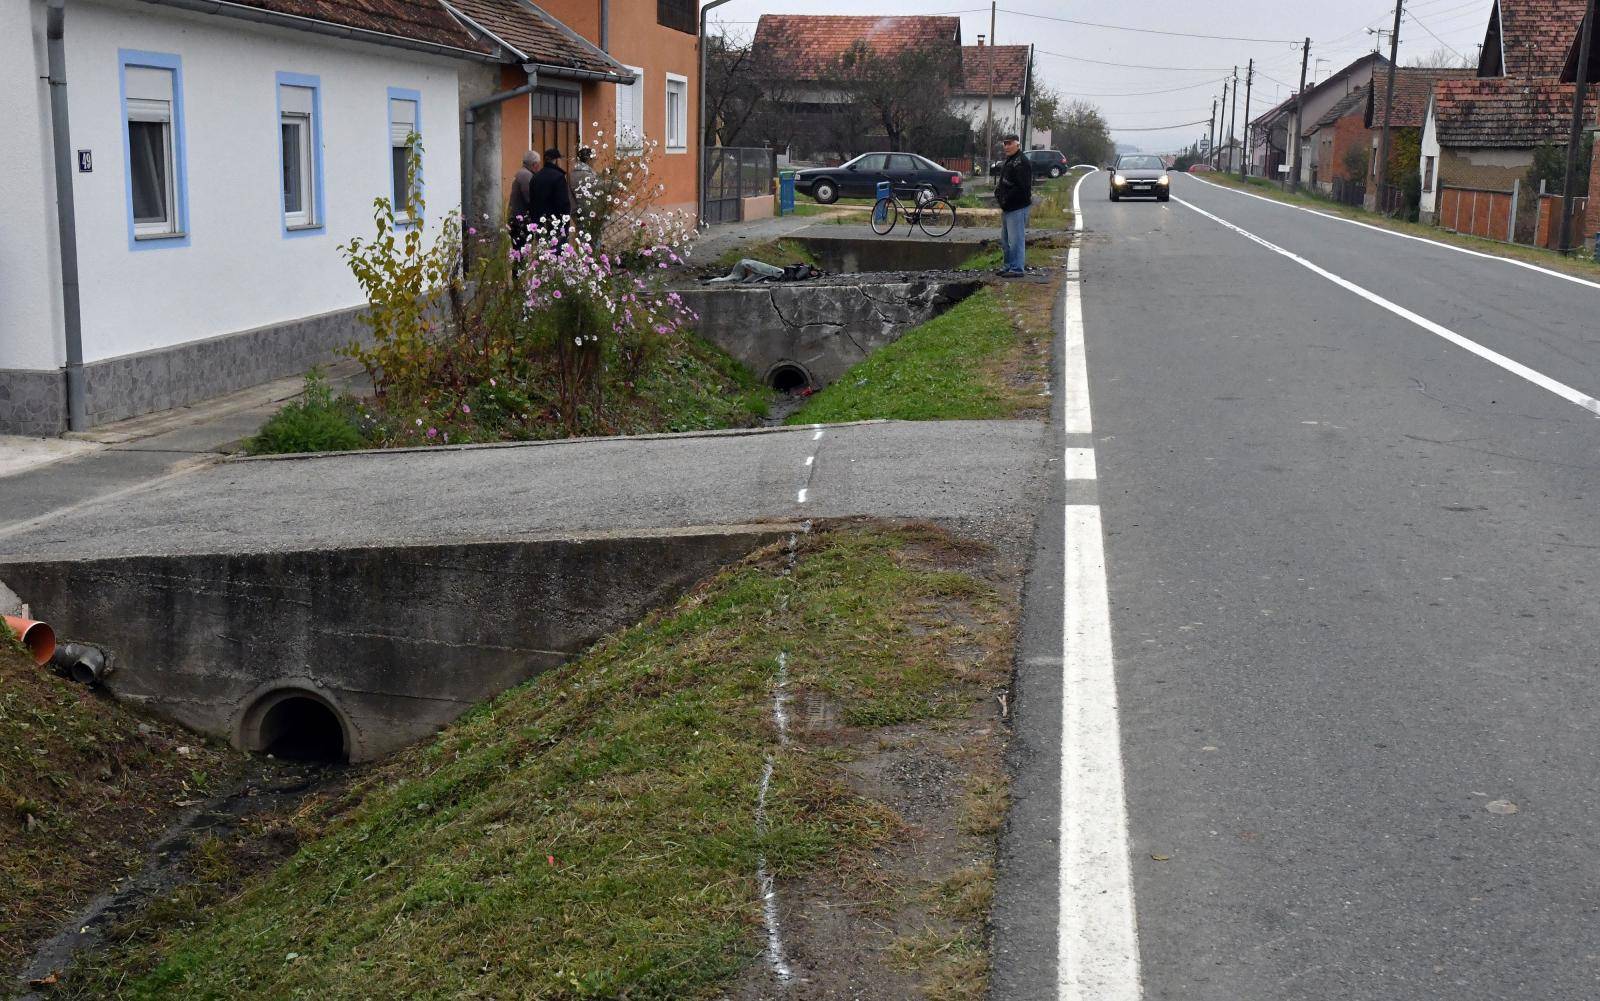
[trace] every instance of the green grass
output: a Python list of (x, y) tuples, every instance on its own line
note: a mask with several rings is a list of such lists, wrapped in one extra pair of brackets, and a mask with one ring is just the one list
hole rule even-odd
[[(780, 876), (872, 870), (871, 851), (902, 831), (895, 815), (846, 786), (837, 742), (808, 747), (803, 731), (779, 751), (769, 715), (778, 657), (785, 650), (796, 703), (807, 691), (823, 694), (853, 723), (876, 726), (972, 714), (1006, 676), (1011, 634), (1003, 604), (986, 583), (919, 553), (960, 545), (931, 529), (854, 527), (803, 537), (792, 575), (777, 549), (730, 569), (659, 615), (467, 716), (427, 745), (404, 751), (357, 785), (348, 810), (276, 872), (257, 878), (209, 912), (165, 912), (115, 932), (122, 945), (71, 977), (58, 993), (77, 998), (548, 998), (704, 998), (754, 960), (763, 946), (756, 866), (763, 855)], [(776, 759), (766, 832), (755, 824), (757, 785), (768, 753)]]
[[(976, 253), (958, 265), (956, 270), (990, 272), (1000, 269), (1004, 262), (1004, 249), (996, 245)], [(1062, 248), (1038, 244), (1031, 244), (1026, 249), (1026, 264), (1031, 267), (1045, 268), (1059, 265), (1064, 252)]]
[(1303, 190), (1297, 194), (1284, 191), (1274, 182), (1265, 178), (1242, 180), (1233, 174), (1210, 173), (1194, 176), (1210, 183), (1246, 190), (1275, 200), (1316, 209), (1326, 213), (1391, 230), (1510, 259), (1525, 261), (1558, 271), (1592, 279), (1600, 275), (1600, 263), (1594, 260), (1591, 247), (1578, 249), (1571, 257), (1547, 249), (1500, 242), (1452, 232), (1435, 226), (1395, 219), (1357, 207), (1342, 204), (1320, 194)]
[(723, 269), (732, 268), (739, 260), (748, 258), (779, 266), (802, 263), (817, 265), (817, 259), (805, 245), (790, 239), (781, 238), (752, 245), (744, 245), (731, 248), (716, 259), (713, 266)]
[(1019, 335), (1002, 297), (1008, 293), (985, 288), (940, 316), (917, 327), (856, 365), (789, 418), (789, 424), (828, 423), (867, 419), (937, 420), (993, 419), (1010, 416), (1017, 408), (1015, 398), (994, 370), (997, 361), (1017, 344)]

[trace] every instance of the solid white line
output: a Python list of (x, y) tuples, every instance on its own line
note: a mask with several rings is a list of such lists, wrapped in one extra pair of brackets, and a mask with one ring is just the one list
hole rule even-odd
[[(1335, 221), (1345, 223), (1391, 236), (1422, 243), (1479, 258), (1507, 264), (1591, 288), (1600, 289), (1600, 283), (1540, 266), (1529, 262), (1471, 249), (1387, 228), (1240, 190), (1211, 181), (1202, 181), (1208, 186), (1265, 202), (1281, 207), (1293, 209)], [(1202, 178), (1187, 175), (1181, 175), (1197, 180)]]
[(820, 440), (824, 435), (824, 430), (817, 430), (814, 435), (812, 441)]
[(1063, 1001), (1138, 1001), (1142, 993), (1130, 866), (1117, 699), (1100, 508), (1094, 504), (1065, 506), (1061, 792), (1061, 850), (1058, 964), (1059, 996)]
[(813, 466), (816, 456), (812, 455), (807, 457), (804, 464), (808, 467)]
[(1089, 448), (1066, 448), (1065, 453), (1065, 478), (1069, 481), (1096, 480), (1097, 475), (1094, 450)]
[(1579, 391), (1477, 343), (1327, 270), (1298, 255), (1174, 195), (1174, 201), (1270, 250), (1291, 260), (1335, 284), (1469, 352), (1562, 398), (1600, 416), (1600, 400)]
[[(1088, 381), (1080, 278), (1080, 240), (1075, 239), (1068, 254), (1066, 279), (1063, 283), (1064, 353), (1062, 364), (1063, 382), (1062, 386), (1064, 427), (1067, 434), (1092, 434), (1092, 424)], [(1081, 198), (1081, 186), (1091, 174), (1085, 174), (1073, 188), (1074, 230), (1081, 235), (1084, 225)]]
[(807, 488), (803, 488), (798, 491), (797, 503), (805, 503), (807, 499), (808, 490)]

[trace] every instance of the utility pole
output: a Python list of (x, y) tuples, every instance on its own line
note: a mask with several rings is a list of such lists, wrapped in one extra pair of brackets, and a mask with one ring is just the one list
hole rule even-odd
[(1212, 158), (1215, 168), (1221, 170), (1221, 144), (1226, 142), (1225, 136), (1227, 123), (1227, 109), (1229, 82), (1225, 77), (1218, 127), (1220, 142), (1213, 142)]
[(1387, 77), (1384, 117), (1379, 149), (1379, 160), (1376, 174), (1378, 187), (1374, 203), (1380, 212), (1384, 210), (1383, 200), (1388, 182), (1392, 113), (1392, 107), (1396, 82), (1396, 66), (1398, 55), (1399, 35), (1405, 0), (1396, 0), (1394, 27), (1390, 40), (1391, 44)]
[(1253, 57), (1249, 62), (1247, 77), (1245, 112), (1246, 117), (1243, 135), (1243, 142), (1240, 169), (1241, 180), (1247, 179), (1249, 164), (1250, 128), (1251, 130), (1250, 114), (1251, 100), (1253, 88)]
[(994, 114), (993, 103), (994, 75), (995, 59), (993, 49), (995, 42), (995, 31), (997, 0), (991, 0), (991, 29), (989, 35), (990, 51), (986, 54), (989, 68), (988, 77), (988, 92), (987, 99), (988, 105), (985, 135), (985, 163), (986, 171), (994, 156), (993, 135)]
[(1295, 110), (1292, 133), (1290, 191), (1299, 192), (1301, 164), (1300, 160), (1303, 129), (1303, 119), (1310, 41), (1309, 36), (1304, 43), (1300, 87), (1295, 99)]
[(1237, 86), (1238, 81), (1237, 74), (1237, 67), (1235, 65), (1232, 76), (1232, 108), (1230, 116), (1230, 121), (1227, 132), (1228, 136), (1227, 141), (1231, 151), (1237, 126), (1238, 101)]
[[(1576, 79), (1570, 139), (1566, 159), (1563, 195), (1560, 247), (1563, 254), (1571, 252), (1577, 157), (1581, 143), (1591, 46), (1596, 16), (1596, 0), (1589, 0), (1583, 23)], [(1595, 198), (1598, 192), (1590, 191), (1590, 205), (1597, 204)]]
[(1216, 99), (1213, 99), (1213, 106), (1210, 123), (1210, 138), (1208, 142), (1208, 160), (1212, 154), (1214, 154), (1217, 130), (1216, 123), (1216, 118), (1218, 103)]

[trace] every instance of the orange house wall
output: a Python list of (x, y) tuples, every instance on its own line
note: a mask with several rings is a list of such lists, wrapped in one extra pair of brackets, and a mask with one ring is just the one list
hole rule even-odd
[[(665, 133), (666, 73), (672, 73), (688, 78), (687, 152), (668, 153), (663, 146), (657, 147), (653, 165), (667, 189), (656, 205), (661, 208), (696, 213), (696, 178), (700, 153), (696, 36), (658, 25), (656, 0), (609, 0), (609, 52), (619, 63), (642, 68), (645, 81), (644, 105), (646, 139), (663, 140)], [(595, 122), (604, 133), (607, 144), (615, 133), (616, 88), (611, 83), (585, 86), (582, 123), (585, 142), (592, 143)], [(599, 45), (599, 0), (542, 0), (539, 6), (587, 39)]]
[[(524, 95), (501, 104), (501, 189), (508, 202), (514, 177), (521, 168), (522, 157), (531, 147), (530, 97)], [(612, 86), (586, 82), (581, 87), (582, 119), (580, 123), (580, 133), (588, 134), (592, 111), (597, 107), (607, 108), (614, 117), (615, 98)], [(501, 87), (508, 91), (526, 83), (526, 76), (519, 68), (506, 67), (502, 69)], [(565, 151), (570, 158), (576, 151)], [(507, 205), (501, 205), (501, 212), (505, 211)]]

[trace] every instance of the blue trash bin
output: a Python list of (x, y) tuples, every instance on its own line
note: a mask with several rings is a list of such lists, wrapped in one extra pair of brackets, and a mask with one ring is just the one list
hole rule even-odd
[(779, 215), (786, 215), (793, 214), (795, 210), (796, 180), (796, 172), (792, 170), (780, 171), (779, 180)]
[(887, 200), (892, 197), (892, 187), (890, 181), (878, 181), (876, 187), (876, 197), (873, 214), (875, 222), (883, 222), (887, 217)]

